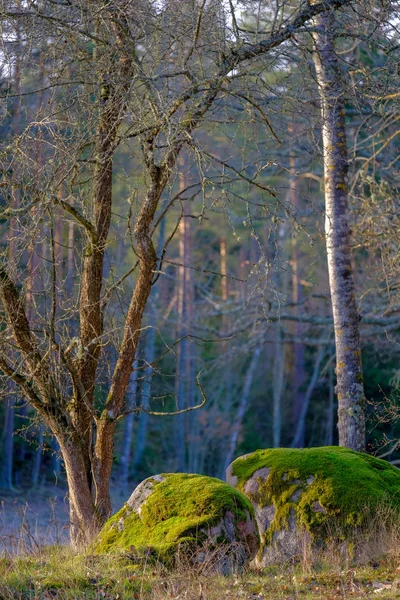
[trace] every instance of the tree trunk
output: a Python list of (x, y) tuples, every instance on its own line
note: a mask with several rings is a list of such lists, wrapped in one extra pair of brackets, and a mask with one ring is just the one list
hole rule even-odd
[(11, 490), (13, 489), (13, 465), (14, 443), (14, 404), (12, 395), (10, 393), (3, 403), (4, 409), (4, 422), (1, 441), (2, 447), (2, 460), (0, 472), (0, 489)]
[[(305, 393), (304, 386), (306, 377), (305, 360), (305, 349), (303, 344), (298, 342), (293, 342), (293, 380), (294, 402), (294, 418), (296, 423), (299, 424), (299, 418), (302, 413), (305, 400)], [(302, 308), (300, 305), (303, 299), (303, 287), (300, 282), (300, 269), (302, 254), (299, 245), (298, 231), (294, 231), (292, 238), (292, 256), (291, 260), (292, 278), (292, 298), (294, 315), (298, 316)], [(289, 134), (291, 135), (290, 144), (291, 145), (289, 162), (290, 168), (290, 180), (289, 201), (296, 214), (296, 218), (300, 218), (301, 203), (299, 189), (299, 180), (296, 174), (296, 159), (293, 146), (296, 133), (296, 124), (290, 123), (288, 129)], [(294, 334), (295, 338), (301, 339), (304, 327), (300, 322), (296, 322), (293, 326)], [(297, 437), (299, 447), (303, 447), (305, 439), (304, 428)]]
[[(178, 296), (177, 307), (177, 337), (182, 338), (177, 347), (175, 390), (177, 408), (184, 409), (190, 404), (187, 395), (188, 371), (187, 367), (189, 359), (189, 342), (186, 337), (189, 331), (189, 323), (190, 283), (188, 269), (180, 265), (177, 270), (177, 292)], [(188, 434), (187, 428), (188, 421), (185, 414), (181, 414), (176, 417), (175, 425), (176, 447), (176, 467), (178, 471), (186, 472), (188, 464), (187, 449), (186, 445)], [(190, 220), (183, 215), (179, 224), (179, 264), (184, 265), (190, 265), (190, 256), (188, 256), (188, 247), (190, 243)], [(179, 162), (180, 171), (179, 176), (179, 188), (182, 193), (186, 186), (184, 170), (185, 166), (183, 157)]]
[(44, 426), (41, 422), (37, 436), (37, 444), (36, 453), (34, 457), (34, 460), (31, 477), (31, 483), (33, 487), (37, 487), (39, 483), (40, 477), (40, 473), (42, 461), (43, 446), (44, 436)]
[[(147, 334), (145, 350), (144, 354), (145, 358), (146, 367), (144, 371), (144, 381), (141, 390), (141, 400), (140, 404), (146, 411), (149, 408), (151, 392), (151, 381), (153, 369), (151, 365), (153, 363), (155, 355), (155, 312), (153, 309), (150, 314), (150, 320), (153, 326), (149, 330)], [(141, 412), (140, 414), (133, 463), (133, 470), (136, 474), (141, 466), (146, 445), (148, 422), (149, 416), (147, 412)]]
[(52, 466), (52, 472), (55, 477), (56, 482), (59, 477), (60, 477), (62, 465), (61, 461), (60, 448), (58, 443), (55, 437), (53, 437), (51, 442), (52, 460), (51, 459)]
[[(134, 412), (130, 412), (125, 418), (121, 451), (120, 458), (120, 468), (119, 479), (121, 487), (121, 493), (126, 495), (128, 490), (129, 466), (130, 465), (132, 444), (134, 420), (135, 416)], [(134, 406), (137, 389), (137, 368), (138, 362), (136, 359), (131, 376), (127, 392), (127, 404), (132, 410)]]
[(300, 443), (304, 440), (305, 424), (306, 418), (311, 397), (319, 378), (321, 363), (325, 355), (325, 347), (321, 345), (318, 348), (313, 371), (310, 381), (305, 394), (302, 409), (299, 415), (294, 437), (290, 447), (304, 447), (304, 442), (301, 446)]
[(360, 451), (365, 451), (365, 400), (362, 371), (359, 329), (359, 315), (356, 302), (355, 290), (351, 265), (349, 216), (348, 211), (348, 158), (346, 142), (345, 115), (341, 75), (334, 45), (335, 18), (333, 12), (329, 10), (315, 18), (317, 32), (313, 33), (315, 44), (314, 60), (321, 104), (325, 186), (325, 227), (328, 265), (335, 335), (339, 441), (339, 445)]
[(229, 449), (225, 461), (225, 471), (230, 463), (232, 462), (234, 456), (243, 419), (247, 411), (250, 392), (256, 370), (261, 352), (261, 346), (258, 346), (254, 349), (250, 364), (247, 370), (242, 392), (233, 426), (231, 433)]
[(281, 435), (281, 425), (282, 421), (281, 417), (282, 395), (284, 385), (285, 367), (285, 350), (282, 341), (281, 325), (279, 321), (276, 324), (276, 334), (274, 350), (273, 371), (273, 379), (272, 383), (273, 395), (273, 408), (272, 423), (273, 445), (274, 449), (280, 447)]
[[(7, 382), (7, 395), (4, 404), (4, 428), (2, 438), (2, 448), (3, 458), (0, 476), (0, 487), (11, 490), (13, 486), (14, 433), (14, 427), (15, 419), (14, 406), (15, 400), (13, 392), (15, 387), (11, 382)], [(12, 130), (15, 136), (20, 133), (21, 107), (21, 99), (19, 96), (21, 89), (21, 30), (19, 26), (17, 29), (15, 65), (13, 75), (13, 90), (16, 96), (14, 100)], [(17, 272), (17, 254), (18, 224), (16, 219), (12, 217), (8, 233), (8, 240), (9, 244), (8, 253), (8, 266), (13, 272)], [(20, 190), (16, 188), (11, 199), (12, 207), (18, 209), (20, 205)], [(21, 0), (17, 0), (17, 7), (20, 8), (21, 4)]]
[[(85, 545), (92, 540), (104, 521), (103, 512), (97, 511), (92, 499), (91, 491), (86, 469), (86, 458), (85, 454), (84, 441), (73, 436), (69, 438), (62, 434), (57, 437), (64, 462), (67, 477), (69, 493), (70, 515), (70, 537), (73, 547), (78, 548)], [(104, 508), (100, 506), (99, 509)]]

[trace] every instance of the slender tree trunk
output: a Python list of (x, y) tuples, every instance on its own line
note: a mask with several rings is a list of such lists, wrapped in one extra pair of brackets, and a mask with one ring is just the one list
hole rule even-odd
[[(141, 395), (142, 399), (140, 403), (145, 409), (149, 409), (151, 394), (153, 368), (151, 366), (155, 357), (155, 338), (157, 318), (156, 311), (156, 306), (159, 296), (159, 283), (158, 281), (154, 293), (154, 304), (151, 305), (149, 313), (149, 319), (151, 327), (147, 335), (145, 351), (145, 360), (147, 364), (144, 374), (144, 382), (141, 391)], [(140, 467), (142, 462), (147, 440), (149, 419), (149, 415), (145, 412), (140, 413), (137, 435), (137, 438), (133, 462), (133, 472), (136, 474)], [(158, 257), (162, 257), (165, 241), (165, 218), (163, 218), (160, 224), (160, 228), (158, 244)]]
[(306, 418), (311, 397), (319, 378), (321, 363), (325, 354), (325, 347), (321, 345), (318, 348), (313, 371), (310, 381), (305, 394), (301, 412), (300, 412), (294, 437), (290, 447), (300, 447), (300, 441), (304, 436)]
[[(23, 467), (25, 463), (27, 455), (27, 445), (25, 439), (21, 439), (20, 443), (13, 449), (13, 456), (16, 462), (19, 466), (18, 470), (14, 467), (14, 474), (13, 478), (15, 487), (20, 487), (22, 483), (23, 475)], [(16, 399), (16, 405), (14, 409), (15, 416), (19, 417), (20, 421), (24, 424), (28, 421), (28, 408), (25, 399), (20, 397)]]
[[(152, 365), (155, 355), (155, 329), (153, 325), (150, 329), (147, 334), (145, 350), (144, 356), (145, 356), (146, 367), (144, 371), (144, 381), (141, 387), (141, 400), (140, 404), (146, 411), (149, 407), (151, 394), (151, 382), (153, 369)], [(135, 474), (140, 468), (142, 462), (147, 440), (147, 433), (149, 416), (147, 412), (141, 412), (139, 419), (133, 463), (133, 470)], [(150, 320), (151, 324), (155, 325), (155, 313), (154, 309), (150, 313)]]
[[(306, 375), (305, 368), (305, 349), (302, 343), (297, 341), (293, 343), (293, 378), (294, 400), (294, 412), (295, 422), (299, 424), (299, 418), (302, 412), (305, 399), (305, 392), (304, 387)], [(302, 255), (299, 244), (298, 232), (295, 231), (292, 237), (292, 257), (291, 261), (292, 275), (292, 298), (294, 315), (298, 315), (302, 308), (300, 305), (303, 299), (303, 287), (300, 282), (300, 272)], [(300, 197), (298, 176), (296, 174), (296, 159), (293, 146), (294, 142), (293, 138), (296, 133), (296, 125), (291, 122), (288, 128), (291, 138), (291, 146), (289, 163), (290, 165), (290, 183), (289, 200), (292, 207), (296, 212), (297, 218), (300, 218), (301, 201)], [(301, 339), (303, 328), (302, 323), (296, 322), (293, 327), (294, 331), (294, 335), (297, 339)], [(299, 432), (298, 441), (298, 447), (304, 447), (304, 430)]]
[[(121, 492), (126, 495), (128, 488), (129, 468), (131, 460), (131, 454), (133, 434), (133, 430), (135, 414), (131, 412), (125, 417), (120, 460), (121, 468), (120, 466), (119, 480), (121, 487)], [(134, 407), (137, 389), (137, 368), (138, 362), (136, 359), (131, 376), (127, 392), (127, 403), (130, 408)]]
[(74, 255), (75, 231), (75, 224), (71, 219), (68, 224), (67, 261), (65, 288), (68, 295), (68, 298), (72, 298), (74, 276), (75, 272)]
[[(183, 266), (179, 266), (177, 270), (177, 292), (178, 296), (177, 307), (177, 337), (182, 338), (177, 348), (175, 389), (176, 393), (176, 401), (178, 409), (185, 409), (189, 404), (189, 399), (187, 396), (187, 365), (189, 360), (189, 343), (186, 337), (189, 331), (189, 326), (190, 282), (188, 278), (188, 269)], [(188, 436), (187, 425), (188, 427), (188, 421), (185, 414), (179, 414), (175, 421), (175, 428), (177, 459), (177, 471), (187, 471), (187, 449), (186, 444)], [(190, 223), (189, 219), (182, 216), (179, 226), (179, 263), (182, 265), (190, 265), (190, 258), (188, 255), (188, 249), (190, 234)], [(179, 160), (180, 171), (179, 176), (179, 184), (180, 192), (184, 190), (186, 186), (184, 170), (185, 163), (183, 158)]]
[(51, 442), (52, 460), (51, 462), (52, 472), (56, 480), (60, 477), (61, 473), (62, 465), (61, 459), (60, 448), (58, 443), (55, 437), (53, 437)]
[[(226, 340), (221, 342), (221, 352), (223, 359), (223, 377), (221, 381), (221, 395), (220, 393), (221, 403), (220, 410), (222, 421), (226, 423), (230, 423), (230, 415), (232, 406), (233, 388), (232, 358), (230, 351), (230, 342)], [(227, 259), (228, 254), (226, 238), (222, 236), (219, 243), (220, 253), (221, 291), (220, 289), (223, 311), (221, 322), (221, 332), (224, 337), (229, 329), (229, 318), (225, 311), (227, 307), (229, 292), (228, 277), (227, 279), (228, 269)], [(219, 477), (224, 479), (226, 467), (226, 454), (229, 450), (229, 439), (223, 435), (220, 444)]]
[(13, 490), (13, 466), (14, 444), (14, 412), (13, 399), (10, 393), (3, 403), (4, 413), (3, 427), (1, 439), (2, 449), (2, 459), (0, 471), (0, 489), (9, 490)]
[[(4, 406), (4, 429), (2, 437), (2, 449), (3, 459), (0, 477), (0, 487), (12, 490), (13, 484), (14, 434), (15, 415), (14, 410), (15, 399), (13, 391), (15, 385), (11, 382), (7, 382), (8, 391)], [(21, 89), (21, 61), (20, 57), (21, 31), (19, 27), (17, 28), (16, 51), (15, 66), (13, 76), (13, 86), (16, 97), (14, 101), (12, 129), (15, 135), (20, 134), (21, 104), (21, 100), (19, 96)], [(10, 270), (14, 272), (17, 270), (17, 239), (19, 234), (17, 221), (15, 217), (11, 219), (8, 235), (9, 242), (8, 263)], [(20, 204), (20, 193), (19, 189), (15, 189), (12, 199), (12, 208), (18, 209)], [(17, 7), (21, 9), (21, 0), (17, 0)]]
[(339, 445), (360, 451), (365, 451), (365, 399), (362, 372), (359, 327), (359, 315), (356, 302), (355, 290), (351, 265), (349, 216), (348, 207), (348, 156), (347, 152), (344, 103), (340, 71), (334, 45), (335, 20), (334, 13), (329, 10), (315, 18), (315, 24), (317, 31), (313, 34), (315, 43), (314, 59), (321, 104), (325, 183), (325, 225), (328, 265), (335, 334), (338, 413)]
[(277, 321), (276, 326), (276, 334), (274, 350), (273, 369), (273, 379), (272, 383), (273, 395), (273, 408), (272, 423), (273, 445), (274, 449), (280, 447), (281, 435), (281, 429), (282, 421), (281, 417), (282, 395), (284, 383), (285, 369), (285, 352), (282, 340), (281, 324)]
[(31, 482), (33, 487), (37, 487), (39, 483), (40, 475), (42, 460), (43, 444), (44, 438), (44, 426), (41, 422), (39, 429), (37, 440), (37, 444), (36, 453), (34, 457), (34, 461), (31, 476)]
[(225, 470), (232, 461), (234, 456), (243, 419), (247, 411), (251, 387), (258, 364), (261, 351), (261, 347), (257, 346), (254, 350), (250, 364), (247, 370), (241, 397), (239, 403), (235, 419), (231, 433), (229, 449), (225, 461)]
[[(187, 465), (189, 472), (196, 472), (197, 468), (199, 452), (198, 452), (200, 441), (198, 436), (199, 430), (198, 413), (193, 411), (186, 414), (186, 423), (188, 454), (188, 463)], [(185, 368), (186, 392), (186, 398), (187, 406), (194, 406), (196, 402), (195, 375), (195, 359), (196, 347), (192, 342), (188, 340), (187, 345)], [(190, 329), (193, 325), (194, 317), (194, 271), (188, 267), (185, 272), (186, 309), (187, 333), (190, 333)], [(189, 219), (188, 218), (185, 230), (185, 258), (186, 262), (189, 266), (193, 266), (193, 234)]]

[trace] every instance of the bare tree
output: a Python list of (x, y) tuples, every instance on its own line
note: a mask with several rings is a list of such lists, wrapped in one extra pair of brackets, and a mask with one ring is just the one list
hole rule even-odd
[[(331, 0), (297, 7), (289, 18), (253, 43), (240, 38), (240, 32), (233, 24), (233, 35), (222, 28), (219, 16), (223, 3), (193, 2), (192, 10), (180, 15), (178, 2), (170, 2), (161, 7), (146, 1), (89, 2), (80, 0), (64, 3), (47, 0), (20, 5), (4, 0), (0, 4), (8, 56), (13, 57), (15, 29), (20, 26), (24, 36), (24, 63), (27, 73), (34, 59), (36, 45), (41, 45), (49, 56), (46, 87), (51, 93), (45, 112), (32, 114), (27, 111), (25, 129), (17, 139), (11, 137), (3, 157), (5, 174), (11, 172), (6, 158), (13, 154), (12, 177), (5, 176), (2, 185), (11, 198), (23, 190), (22, 207), (7, 207), (2, 215), (18, 219), (20, 229), (28, 233), (33, 225), (32, 208), (37, 208), (35, 218), (47, 222), (56, 206), (80, 228), (79, 245), (75, 235), (74, 244), (81, 251), (76, 260), (80, 268), (79, 289), (74, 285), (69, 303), (57, 304), (57, 294), (62, 285), (53, 260), (49, 270), (50, 287), (35, 304), (36, 314), (28, 320), (23, 291), (24, 273), (21, 250), (19, 274), (2, 261), (0, 271), (3, 324), (0, 369), (18, 386), (57, 439), (63, 457), (69, 488), (72, 542), (76, 545), (90, 540), (111, 513), (109, 482), (113, 460), (114, 435), (117, 422), (129, 412), (125, 397), (137, 351), (145, 308), (156, 276), (157, 255), (153, 242), (154, 231), (168, 207), (161, 212), (161, 199), (176, 174), (177, 159), (184, 144), (196, 152), (195, 132), (209, 114), (218, 114), (218, 108), (244, 63), (243, 78), (251, 61), (280, 47), (317, 15), (347, 5), (350, 0)], [(106, 276), (105, 253), (111, 241), (113, 210), (113, 165), (123, 148), (134, 150), (130, 166), (137, 182), (130, 185), (131, 214), (127, 218), (134, 254), (133, 265), (124, 276), (112, 284)], [(130, 297), (124, 301), (124, 312), (117, 322), (111, 314), (112, 298), (130, 283)], [(113, 340), (117, 345), (117, 358), (104, 385), (106, 346)], [(39, 170), (32, 153), (32, 139), (46, 147), (46, 162)]]

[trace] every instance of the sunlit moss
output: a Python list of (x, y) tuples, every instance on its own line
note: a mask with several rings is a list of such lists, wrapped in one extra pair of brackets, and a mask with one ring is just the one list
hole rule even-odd
[[(235, 461), (232, 466), (232, 474), (238, 479), (237, 488), (243, 492), (246, 483), (258, 469), (269, 468), (270, 472), (266, 480), (260, 477), (258, 488), (255, 492), (248, 494), (252, 501), (261, 506), (275, 506), (275, 511), (273, 520), (262, 542), (267, 543), (273, 539), (274, 533), (286, 527), (290, 514), (294, 514), (298, 525), (303, 527), (315, 537), (327, 532), (327, 525), (332, 526), (335, 531), (344, 533), (368, 523), (369, 515), (379, 506), (386, 504), (395, 509), (400, 509), (400, 471), (389, 463), (366, 454), (339, 447), (323, 447), (306, 449), (275, 449), (259, 450)], [(316, 502), (321, 510), (314, 510)]]
[(166, 474), (164, 482), (154, 481), (154, 490), (142, 505), (140, 516), (127, 504), (106, 523), (95, 544), (95, 552), (104, 553), (134, 547), (138, 552), (149, 548), (161, 557), (166, 557), (179, 544), (184, 543), (199, 542), (204, 536), (203, 530), (217, 523), (228, 510), (234, 515), (235, 523), (246, 522), (247, 517), (255, 515), (250, 502), (243, 494), (218, 479), (192, 474)]

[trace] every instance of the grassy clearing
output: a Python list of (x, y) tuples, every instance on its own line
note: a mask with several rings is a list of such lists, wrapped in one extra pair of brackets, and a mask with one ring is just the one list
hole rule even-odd
[[(349, 543), (329, 541), (324, 551), (317, 551), (306, 541), (310, 539), (305, 537), (298, 557), (258, 571), (249, 570), (237, 576), (226, 577), (215, 575), (215, 555), (209, 552), (204, 563), (193, 566), (187, 556), (179, 556), (175, 569), (167, 569), (150, 551), (139, 554), (134, 549), (122, 550), (118, 553), (94, 555), (90, 552), (77, 554), (67, 545), (40, 546), (40, 538), (35, 538), (24, 515), (19, 530), (14, 531), (15, 543), (10, 544), (7, 536), (0, 535), (0, 600), (168, 600), (337, 600), (356, 599), (371, 600), (377, 598), (388, 600), (400, 599), (400, 525), (398, 514), (390, 505), (382, 504), (370, 519), (368, 530), (359, 531), (356, 541)], [(333, 530), (331, 540), (339, 539)]]
[(224, 598), (250, 600), (331, 600), (384, 598), (392, 600), (400, 597), (400, 575), (398, 553), (393, 553), (378, 562), (360, 566), (354, 566), (340, 554), (339, 549), (324, 556), (304, 556), (295, 564), (284, 564), (255, 572), (249, 571), (238, 576), (223, 577), (212, 574), (212, 556), (209, 562), (195, 569), (183, 558), (174, 570), (167, 570), (159, 563), (153, 563), (151, 558), (128, 554), (95, 556), (75, 553), (68, 547), (53, 547), (44, 548), (25, 556), (7, 556), (0, 559), (0, 598), (6, 600), (17, 599), (30, 600), (55, 599), (59, 600), (88, 599), (129, 600), (133, 599), (154, 600), (180, 599), (191, 600), (220, 600)]

